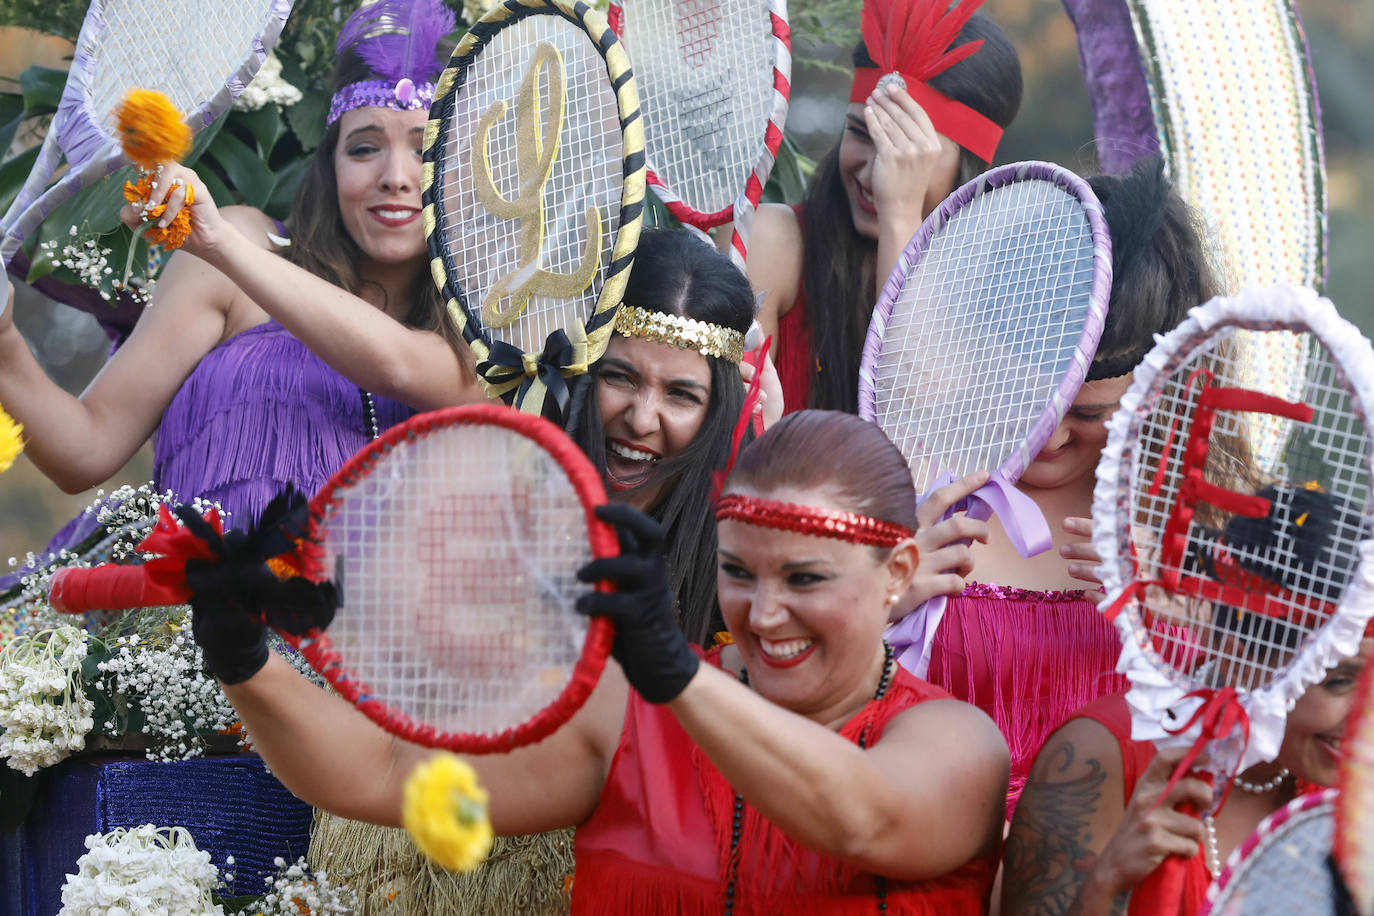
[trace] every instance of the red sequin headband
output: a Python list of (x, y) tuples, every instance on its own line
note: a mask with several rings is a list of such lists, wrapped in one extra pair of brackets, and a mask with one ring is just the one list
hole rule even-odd
[(984, 161), (992, 162), (1004, 128), (971, 107), (951, 99), (929, 85), (928, 80), (980, 50), (983, 41), (971, 41), (951, 50), (950, 46), (983, 0), (963, 0), (951, 8), (948, 0), (865, 0), (861, 23), (865, 48), (877, 67), (856, 67), (849, 102), (865, 102), (886, 75), (897, 72), (908, 93), (925, 110), (936, 130)]
[(826, 537), (869, 546), (892, 548), (915, 533), (902, 525), (851, 512), (793, 504), (734, 494), (720, 497), (716, 506), (716, 520), (731, 519), (754, 525), (819, 537)]

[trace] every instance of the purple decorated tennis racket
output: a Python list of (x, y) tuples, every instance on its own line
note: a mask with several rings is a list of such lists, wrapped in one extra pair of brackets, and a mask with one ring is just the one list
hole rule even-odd
[(1249, 838), (1234, 850), (1209, 890), (1199, 916), (1265, 916), (1269, 914), (1332, 914), (1337, 892), (1330, 857), (1338, 792), (1330, 789), (1301, 796), (1264, 819)]
[[(901, 254), (873, 312), (860, 366), (858, 399), (860, 415), (877, 423), (903, 452), (911, 467), (918, 494), (924, 494), (977, 470), (989, 470), (992, 479), (969, 499), (968, 514), (986, 520), (994, 511), (1022, 555), (1039, 553), (1051, 546), (1050, 529), (1035, 504), (1013, 486), (1062, 419), (1081, 386), (1100, 336), (1111, 288), (1110, 239), (1099, 202), (1085, 181), (1052, 163), (1024, 162), (995, 168), (958, 189), (931, 214)], [(944, 605), (941, 598), (910, 615), (888, 637), (903, 647), (902, 662), (919, 674)]]
[[(292, 0), (93, 0), (83, 23), (66, 86), (32, 172), (1, 222), (0, 263), (7, 266), (39, 225), (63, 201), (126, 164), (112, 114), (126, 93), (135, 87), (163, 92), (195, 131), (218, 119), (252, 79), (279, 35), (292, 6)], [(63, 160), (68, 169), (55, 185), (47, 185)]]

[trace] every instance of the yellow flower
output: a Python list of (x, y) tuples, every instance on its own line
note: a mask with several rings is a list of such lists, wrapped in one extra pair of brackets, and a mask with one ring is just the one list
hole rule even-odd
[(132, 89), (124, 97), (116, 110), (117, 127), (121, 137), (121, 145), (126, 156), (143, 170), (150, 170), (167, 161), (180, 161), (190, 149), (192, 132), (166, 95), (154, 90)]
[(0, 473), (8, 470), (22, 450), (23, 446), (22, 434), (23, 426), (11, 418), (0, 406)]
[[(191, 230), (190, 205), (194, 203), (194, 188), (188, 185), (185, 189), (185, 201), (183, 207), (173, 219), (170, 225), (164, 228), (157, 225), (155, 221), (165, 212), (166, 205), (162, 204), (146, 209), (143, 214), (147, 221), (143, 234), (149, 243), (172, 249), (181, 247)], [(128, 203), (145, 204), (151, 192), (154, 175), (150, 172), (143, 175), (136, 184), (126, 181), (123, 188), (123, 193)]]
[(487, 812), (487, 793), (478, 785), (475, 772), (469, 764), (451, 754), (441, 754), (431, 758), (416, 768), (406, 782), (404, 793), (403, 824), (419, 849), (438, 864), (451, 871), (470, 871), (484, 861), (492, 845), (493, 835)]

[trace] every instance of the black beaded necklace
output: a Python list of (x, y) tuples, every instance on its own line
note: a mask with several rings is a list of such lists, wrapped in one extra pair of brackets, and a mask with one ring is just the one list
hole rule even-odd
[[(736, 881), (738, 870), (738, 851), (741, 838), (744, 800), (737, 791), (734, 795), (731, 831), (730, 862), (725, 901), (724, 916), (733, 916)], [(884, 660), (881, 674), (873, 700), (883, 699), (890, 684), (894, 655), (892, 647), (884, 641)], [(882, 914), (887, 912), (886, 893), (886, 878), (875, 874), (875, 895), (877, 902), (877, 913)], [(858, 737), (858, 748), (865, 749), (869, 725), (865, 725)], [(739, 679), (745, 686), (749, 683), (747, 670), (740, 668)]]
[(362, 409), (366, 435), (369, 440), (376, 439), (379, 433), (375, 402), (371, 393), (360, 387), (359, 392), (362, 403)]

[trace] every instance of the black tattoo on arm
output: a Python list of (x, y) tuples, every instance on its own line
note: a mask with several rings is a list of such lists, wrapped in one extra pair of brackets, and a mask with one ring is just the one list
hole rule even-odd
[[(1063, 740), (1050, 749), (1046, 758), (1037, 760), (1033, 773), (1018, 803), (1011, 831), (1006, 843), (1003, 882), (1003, 912), (1026, 916), (1070, 916), (1077, 913), (1076, 899), (1096, 861), (1091, 825), (1107, 775), (1098, 759), (1090, 758), (1075, 766), (1075, 744)], [(1113, 900), (1113, 913), (1124, 912), (1129, 893)]]

